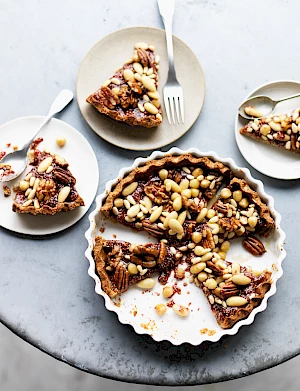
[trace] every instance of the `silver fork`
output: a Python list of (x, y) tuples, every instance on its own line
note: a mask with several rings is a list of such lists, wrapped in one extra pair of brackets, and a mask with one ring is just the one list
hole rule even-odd
[[(169, 65), (169, 69), (167, 81), (163, 89), (164, 103), (169, 123), (171, 124), (171, 115), (174, 124), (176, 123), (175, 118), (175, 111), (176, 113), (178, 123), (184, 123), (184, 108), (183, 89), (177, 80), (174, 64), (173, 42), (172, 33), (172, 27), (174, 11), (174, 0), (157, 0), (160, 13), (165, 27), (167, 48), (168, 53)], [(180, 113), (181, 115), (181, 122), (180, 119)]]

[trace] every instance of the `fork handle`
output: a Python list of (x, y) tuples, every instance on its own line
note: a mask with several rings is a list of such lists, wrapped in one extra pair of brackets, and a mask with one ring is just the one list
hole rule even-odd
[(162, 18), (165, 27), (166, 37), (167, 48), (169, 64), (169, 76), (176, 76), (174, 65), (173, 39), (172, 32), (173, 17), (174, 13), (175, 0), (157, 0), (160, 14)]

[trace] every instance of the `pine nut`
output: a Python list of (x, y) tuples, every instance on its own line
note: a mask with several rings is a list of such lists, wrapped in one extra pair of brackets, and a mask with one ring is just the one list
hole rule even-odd
[(167, 308), (165, 304), (157, 304), (155, 307), (156, 313), (160, 316), (164, 315), (167, 310)]
[(216, 288), (217, 287), (217, 283), (215, 279), (211, 278), (209, 278), (205, 281), (205, 285), (208, 289), (212, 290)]
[(155, 286), (156, 282), (153, 278), (147, 278), (143, 280), (136, 283), (136, 287), (137, 286), (142, 289), (148, 289), (150, 290)]
[(128, 69), (124, 69), (123, 74), (125, 80), (128, 81), (134, 82), (135, 80), (133, 71), (127, 68)]
[(156, 116), (157, 119), (161, 121), (162, 121), (162, 115), (159, 113), (157, 113)]
[(164, 181), (168, 176), (168, 171), (166, 169), (162, 169), (159, 171), (159, 175), (160, 179)]
[(136, 189), (138, 185), (138, 182), (134, 182), (132, 183), (123, 189), (122, 194), (123, 196), (127, 196), (133, 193)]
[(30, 179), (33, 175), (33, 173), (29, 173), (25, 178), (25, 181), (29, 181)]
[(233, 297), (229, 297), (226, 301), (227, 306), (233, 307), (237, 307), (244, 306), (247, 302), (247, 300), (246, 299), (239, 296), (231, 296)]
[(215, 216), (209, 220), (209, 223), (214, 223), (218, 222), (219, 218), (218, 216)]
[(149, 219), (151, 223), (155, 222), (160, 216), (162, 212), (163, 208), (163, 206), (161, 206), (159, 207), (153, 211), (151, 215), (150, 214), (150, 219)]
[(224, 188), (221, 190), (220, 197), (226, 199), (230, 197), (231, 197), (232, 193), (231, 192), (228, 188)]
[(255, 228), (255, 227), (257, 224), (258, 220), (256, 216), (252, 216), (248, 218), (248, 223), (251, 228)]
[(174, 312), (181, 317), (186, 317), (188, 316), (190, 312), (189, 308), (186, 307), (182, 305), (176, 304), (174, 304), (172, 308), (173, 308)]
[(144, 108), (143, 104), (139, 103), (138, 104), (138, 108), (141, 112), (145, 112), (145, 108)]
[(190, 187), (193, 188), (198, 189), (200, 187), (200, 183), (198, 179), (194, 179), (190, 180)]
[(205, 262), (211, 259), (213, 256), (212, 252), (207, 252), (209, 253), (204, 254), (201, 259), (203, 263), (204, 262)]
[(235, 274), (239, 274), (240, 272), (240, 265), (238, 263), (234, 262), (232, 264), (232, 271), (233, 277)]
[(31, 186), (29, 187), (33, 187), (34, 183), (35, 183), (35, 179), (36, 179), (33, 175), (30, 179), (29, 185)]
[(249, 285), (251, 283), (251, 279), (248, 277), (242, 274), (235, 274), (234, 276), (233, 274), (232, 281), (237, 285)]
[(133, 65), (133, 69), (134, 67), (135, 72), (141, 75), (143, 74), (143, 69), (142, 65), (138, 62), (134, 62)]
[(192, 172), (192, 174), (196, 179), (199, 175), (203, 175), (203, 170), (200, 168), (199, 167), (195, 168)]
[(122, 207), (124, 203), (123, 199), (119, 198), (116, 198), (114, 201), (114, 206), (118, 207), (116, 208), (120, 208)]
[(253, 117), (260, 117), (264, 116), (259, 112), (260, 111), (251, 106), (247, 106), (244, 110), (247, 115)]
[(269, 125), (273, 130), (277, 132), (282, 131), (282, 128), (280, 124), (273, 121), (271, 121), (270, 120)]
[(34, 198), (36, 193), (36, 190), (35, 189), (31, 190), (31, 191), (28, 196), (28, 198), (29, 200)]
[(221, 248), (221, 251), (226, 253), (227, 252), (229, 251), (230, 247), (230, 242), (228, 241), (224, 241), (221, 245), (220, 250)]
[(54, 167), (51, 165), (47, 168), (46, 173), (48, 174), (52, 172)]
[(208, 211), (208, 209), (207, 208), (203, 208), (198, 215), (196, 221), (198, 223), (202, 222), (206, 215)]
[(242, 192), (239, 190), (233, 192), (233, 197), (236, 202), (240, 202), (242, 199)]
[(189, 180), (185, 178), (186, 179), (183, 179), (179, 184), (179, 188), (180, 186), (181, 190), (184, 190), (189, 188), (189, 184), (190, 184)]
[(68, 186), (64, 187), (60, 190), (60, 191), (58, 195), (58, 202), (64, 202), (67, 198), (70, 192), (71, 188)]
[(40, 207), (39, 201), (37, 199), (35, 200), (34, 201), (34, 207), (37, 209), (41, 208)]
[(174, 292), (173, 288), (169, 286), (165, 286), (163, 289), (163, 297), (166, 298), (170, 298), (174, 293)]
[(182, 207), (182, 197), (180, 196), (176, 198), (175, 199), (173, 202), (173, 208), (175, 211), (179, 211)]
[(181, 212), (178, 217), (177, 219), (181, 225), (183, 225), (185, 221), (187, 214), (186, 210), (182, 212)]
[(199, 232), (193, 232), (192, 235), (192, 239), (194, 243), (199, 243), (202, 239), (202, 234)]
[(20, 182), (19, 186), (22, 191), (26, 191), (29, 187), (29, 185), (28, 181), (27, 181), (23, 180), (25, 181), (20, 181)]
[(204, 282), (206, 279), (207, 281), (208, 276), (206, 272), (200, 272), (197, 277), (199, 281)]
[(41, 173), (45, 172), (52, 163), (53, 160), (52, 157), (49, 157), (45, 159), (39, 164), (37, 171), (40, 173)]
[(248, 200), (246, 199), (248, 198), (242, 198), (242, 199), (239, 203), (240, 206), (244, 208), (247, 208), (249, 204)]
[(128, 266), (128, 272), (132, 275), (138, 274), (138, 270), (136, 265), (132, 263), (129, 263)]
[(25, 193), (26, 198), (30, 193), (32, 190), (32, 188), (28, 188)]
[(178, 217), (178, 213), (176, 211), (172, 211), (166, 218), (164, 222), (164, 227), (167, 228), (169, 227), (169, 221), (172, 219), (177, 219)]
[(206, 180), (208, 179), (204, 179), (200, 182), (202, 183), (200, 184), (202, 188), (208, 188), (210, 185), (210, 181)]
[(143, 75), (141, 79), (141, 81), (145, 88), (149, 90), (151, 92), (156, 92), (156, 89), (155, 82), (147, 76), (145, 75)]
[(131, 206), (128, 200), (126, 200), (128, 199), (124, 200), (124, 205), (126, 209), (130, 209)]
[(112, 210), (112, 212), (115, 213), (113, 214), (117, 216), (118, 215), (118, 211), (117, 207), (113, 207)]
[[(192, 197), (192, 193), (190, 189), (184, 189), (183, 191), (182, 189), (181, 195), (189, 199), (190, 198)], [(197, 189), (192, 189), (195, 190)]]
[(140, 206), (139, 204), (135, 204), (137, 205), (133, 205), (127, 212), (127, 216), (130, 218), (133, 218), (137, 216), (140, 211)]
[(200, 263), (192, 264), (194, 265), (190, 267), (190, 272), (193, 274), (197, 274), (203, 271), (206, 267), (206, 263), (204, 262), (198, 262)]
[(210, 250), (212, 249), (207, 248), (203, 248), (202, 246), (196, 246), (194, 250), (194, 253), (198, 256), (202, 256), (212, 251)]
[(158, 92), (156, 90), (155, 92), (149, 91), (148, 94), (149, 97), (153, 99), (158, 100), (160, 97)]
[(183, 234), (184, 230), (183, 231), (183, 227), (178, 220), (172, 219), (169, 220), (169, 225), (170, 229), (176, 233), (181, 234)]
[(32, 199), (28, 199), (30, 200), (25, 201), (22, 206), (26, 207), (32, 204), (33, 200)]

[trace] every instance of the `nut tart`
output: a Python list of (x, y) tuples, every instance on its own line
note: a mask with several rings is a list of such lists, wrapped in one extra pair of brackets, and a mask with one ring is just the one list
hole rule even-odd
[(174, 255), (169, 247), (163, 243), (139, 245), (135, 245), (128, 242), (115, 240), (106, 240), (99, 236), (95, 238), (95, 243), (93, 253), (96, 265), (96, 269), (101, 281), (102, 289), (112, 298), (123, 292), (127, 291), (129, 287), (141, 281), (144, 281), (140, 287), (152, 289), (156, 281), (149, 278), (154, 272), (159, 272), (159, 280), (162, 284), (166, 283), (172, 270), (174, 270), (183, 254), (178, 250)]
[(78, 193), (75, 186), (76, 180), (68, 168), (68, 164), (65, 159), (58, 155), (40, 151), (36, 148), (37, 144), (43, 140), (39, 140), (32, 145), (32, 149), (29, 152), (29, 158), (31, 169), (27, 174), (24, 180), (21, 181), (16, 189), (16, 193), (12, 208), (14, 212), (20, 213), (52, 215), (62, 211), (70, 211), (80, 206), (84, 206), (84, 202)]
[[(267, 236), (274, 227), (274, 221), (267, 206), (262, 201), (255, 191), (250, 188), (244, 180), (233, 178), (230, 169), (221, 163), (205, 157), (197, 158), (189, 154), (177, 156), (168, 156), (162, 159), (150, 161), (145, 165), (134, 170), (118, 183), (114, 189), (108, 196), (101, 210), (105, 216), (118, 221), (123, 224), (139, 230), (145, 230), (154, 237), (167, 240), (172, 244), (185, 246), (194, 241), (206, 247), (215, 248), (220, 243), (225, 240), (240, 236), (246, 236), (255, 232), (262, 236)], [(221, 190), (220, 198), (215, 201), (214, 197), (222, 184), (228, 185)]]
[(300, 153), (300, 118), (299, 113), (300, 109), (296, 109), (291, 113), (280, 115), (273, 115), (252, 121), (251, 121), (243, 128), (239, 130), (241, 134), (263, 142), (273, 146), (281, 148), (296, 153)]
[(85, 100), (95, 107), (99, 112), (108, 116), (117, 121), (120, 121), (132, 126), (138, 125), (143, 127), (150, 128), (158, 126), (162, 121), (162, 114), (159, 94), (157, 90), (158, 88), (158, 67), (159, 57), (154, 54), (154, 46), (143, 43), (139, 43), (135, 45), (135, 50), (132, 58), (128, 61), (108, 80), (94, 93), (93, 93)]
[[(211, 306), (211, 309), (219, 325), (224, 329), (231, 328), (236, 322), (249, 316), (253, 309), (260, 304), (266, 293), (270, 288), (272, 282), (271, 277), (271, 272), (266, 270), (262, 272), (253, 272), (250, 267), (242, 266), (236, 262), (231, 263), (215, 257), (203, 264), (198, 263), (191, 267), (191, 272), (195, 271), (194, 277), (196, 285), (202, 289)], [(202, 266), (196, 270), (197, 264)]]

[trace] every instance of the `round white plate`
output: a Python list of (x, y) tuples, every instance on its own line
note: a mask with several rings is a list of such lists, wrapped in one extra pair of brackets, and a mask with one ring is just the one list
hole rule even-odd
[[(221, 158), (214, 152), (204, 153), (194, 148), (187, 151), (183, 151), (177, 148), (173, 148), (166, 153), (155, 151), (147, 158), (138, 158), (131, 167), (121, 169), (117, 178), (108, 182), (104, 193), (98, 196), (96, 200), (96, 209), (89, 215), (90, 227), (86, 233), (88, 244), (86, 255), (90, 263), (88, 273), (95, 280), (95, 292), (104, 297), (106, 309), (116, 313), (121, 323), (131, 325), (138, 334), (148, 334), (158, 341), (167, 340), (176, 345), (187, 343), (198, 345), (205, 341), (218, 341), (223, 335), (235, 335), (241, 326), (251, 324), (254, 320), (256, 314), (266, 309), (268, 298), (276, 293), (276, 283), (283, 273), (281, 264), (286, 254), (283, 248), (285, 235), (280, 226), (281, 216), (274, 208), (274, 199), (266, 194), (262, 183), (252, 177), (248, 169), (238, 167), (231, 158)], [(266, 268), (272, 271), (272, 285), (259, 306), (254, 309), (248, 318), (237, 322), (231, 329), (225, 330), (218, 325), (211, 311), (209, 303), (201, 290), (194, 284), (189, 282), (189, 273), (186, 271), (186, 279), (177, 283), (182, 291), (181, 295), (175, 294), (173, 298), (175, 302), (189, 307), (191, 311), (189, 317), (185, 319), (178, 317), (170, 308), (162, 318), (157, 315), (154, 308), (157, 304), (167, 302), (161, 295), (163, 286), (158, 282), (152, 291), (143, 292), (134, 285), (117, 300), (113, 300), (101, 290), (101, 282), (95, 271), (95, 263), (91, 253), (96, 235), (102, 235), (107, 239), (114, 239), (116, 234), (117, 240), (127, 240), (133, 243), (144, 243), (155, 240), (143, 232), (136, 232), (121, 225), (106, 219), (99, 211), (108, 194), (118, 181), (134, 168), (148, 161), (166, 156), (167, 154), (178, 155), (184, 153), (191, 153), (197, 156), (207, 156), (228, 165), (236, 176), (246, 179), (268, 205), (275, 220), (276, 228), (268, 238), (262, 240), (267, 250), (265, 254), (259, 258), (253, 256), (242, 247), (241, 239), (233, 240), (228, 256), (228, 260), (238, 262), (244, 265), (251, 265), (256, 270), (262, 270)], [(174, 281), (173, 272), (167, 283), (171, 285)]]
[[(85, 202), (85, 206), (77, 208), (74, 210), (66, 213), (62, 212), (52, 216), (20, 214), (12, 212), (12, 205), (14, 194), (12, 186), (25, 177), (29, 169), (23, 174), (15, 180), (7, 183), (11, 189), (12, 195), (6, 199), (3, 194), (2, 185), (0, 183), (0, 226), (19, 233), (34, 235), (43, 235), (55, 233), (70, 227), (83, 217), (92, 203), (97, 192), (99, 177), (98, 163), (95, 154), (87, 140), (75, 129), (63, 121), (53, 118), (44, 128), (38, 136), (44, 138), (44, 142), (39, 145), (39, 149), (46, 147), (52, 152), (56, 153), (64, 157), (69, 164), (70, 170), (77, 180), (76, 188)], [(33, 116), (20, 118), (7, 123), (0, 127), (0, 150), (11, 151), (13, 147), (7, 148), (6, 144), (11, 143), (11, 146), (16, 146), (20, 147), (33, 136), (45, 117)], [(59, 136), (64, 136), (67, 141), (63, 148), (58, 147), (55, 139)]]
[[(262, 173), (272, 178), (288, 180), (300, 178), (300, 155), (271, 146), (244, 136), (239, 133), (239, 129), (245, 126), (249, 121), (240, 117), (237, 113), (235, 125), (235, 134), (238, 147), (243, 156), (251, 166)], [(252, 96), (259, 95), (266, 95), (276, 100), (293, 94), (300, 93), (300, 82), (292, 81), (275, 81), (263, 85), (256, 89), (245, 98), (245, 100)], [(279, 114), (288, 113), (295, 109), (300, 107), (300, 98), (296, 98), (291, 100), (280, 103), (276, 106), (274, 113)]]
[(160, 148), (176, 140), (188, 131), (199, 115), (204, 102), (205, 92), (205, 80), (203, 71), (196, 56), (188, 46), (177, 37), (173, 37), (175, 65), (178, 80), (182, 86), (184, 92), (185, 120), (184, 124), (170, 125), (163, 109), (163, 122), (159, 127), (150, 129), (128, 125), (113, 120), (97, 112), (95, 108), (86, 102), (86, 98), (92, 93), (99, 89), (102, 84), (114, 74), (115, 70), (123, 65), (133, 55), (134, 45), (138, 42), (154, 43), (155, 47), (155, 53), (160, 56), (159, 83), (159, 92), (162, 98), (162, 88), (167, 81), (168, 61), (165, 38), (165, 31), (149, 27), (132, 27), (115, 32), (101, 39), (87, 54), (80, 67), (77, 79), (77, 100), (82, 114), (89, 125), (97, 134), (110, 143), (123, 148), (133, 150), (151, 150)]

